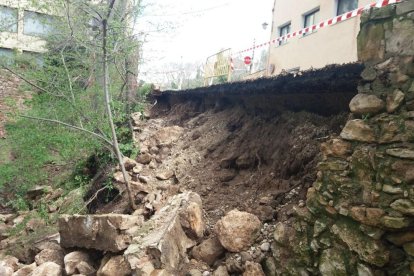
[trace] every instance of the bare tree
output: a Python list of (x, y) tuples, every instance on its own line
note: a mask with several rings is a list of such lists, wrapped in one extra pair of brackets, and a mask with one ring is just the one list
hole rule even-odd
[[(112, 68), (117, 67), (117, 60), (123, 60), (123, 69), (118, 71), (119, 76), (127, 86), (127, 93), (126, 102), (128, 115), (130, 111), (130, 104), (133, 100), (136, 85), (138, 57), (136, 54), (138, 45), (136, 42), (131, 48), (131, 42), (135, 41), (131, 21), (134, 17), (139, 4), (137, 0), (104, 0), (100, 1), (64, 0), (57, 0), (51, 8), (65, 10), (65, 16), (60, 19), (62, 23), (62, 29), (53, 36), (48, 38), (49, 55), (55, 55), (54, 64), (60, 62), (60, 65), (47, 72), (39, 72), (40, 76), (35, 72), (29, 77), (4, 64), (2, 66), (42, 93), (65, 100), (72, 107), (73, 116), (78, 119), (67, 122), (56, 119), (29, 116), (24, 116), (27, 118), (60, 125), (80, 131), (99, 139), (116, 157), (122, 172), (131, 209), (137, 209), (124, 164), (124, 157), (121, 151), (114, 121), (114, 110), (111, 87), (115, 78)], [(96, 106), (103, 100), (104, 118), (108, 121), (110, 135), (102, 127), (99, 109), (89, 110), (81, 104), (87, 97), (94, 98), (93, 93), (101, 88), (100, 98), (95, 98)], [(91, 82), (95, 83), (96, 89), (89, 89)], [(102, 79), (98, 78), (98, 72), (102, 73)]]

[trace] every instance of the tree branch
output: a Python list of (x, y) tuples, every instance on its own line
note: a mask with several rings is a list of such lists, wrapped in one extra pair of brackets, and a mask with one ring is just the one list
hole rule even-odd
[(49, 92), (45, 89), (37, 85), (24, 77), (18, 73), (8, 67), (4, 65), (1, 65), (3, 69), (4, 69), (10, 72), (14, 75), (21, 79), (30, 85), (42, 91), (43, 92), (47, 93)]
[(61, 125), (80, 131), (87, 133), (98, 138), (106, 143), (112, 147), (113, 147), (113, 143), (109, 140), (99, 134), (96, 133), (83, 128), (72, 125), (69, 124), (61, 121), (51, 119), (36, 117), (25, 115), (20, 115), (20, 117), (41, 121), (53, 123)]

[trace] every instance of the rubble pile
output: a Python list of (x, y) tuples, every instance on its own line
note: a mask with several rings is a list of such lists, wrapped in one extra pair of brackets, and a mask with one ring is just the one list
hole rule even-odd
[[(225, 111), (222, 102), (217, 102), (213, 109), (205, 110), (202, 102), (166, 107), (169, 120), (140, 113), (133, 115), (135, 138), (141, 152), (135, 161), (126, 157), (124, 162), (138, 209), (128, 214), (124, 179), (118, 167), (113, 174), (115, 187), (121, 196), (94, 214), (61, 216), (59, 220), (59, 233), (52, 233), (34, 243), (29, 249), (13, 257), (6, 254), (15, 241), (6, 233), (24, 222), (26, 232), (46, 226), (43, 221), (25, 214), (0, 214), (0, 275), (39, 276), (69, 275), (216, 276), (240, 275), (249, 276), (274, 275), (412, 275), (414, 271), (414, 18), (414, 1), (406, 1), (397, 5), (363, 14), (358, 42), (359, 58), (365, 65), (357, 93), (349, 103), (351, 114), (344, 126), (340, 126), (342, 117), (320, 117), (306, 113), (289, 113), (265, 116), (259, 112), (248, 113), (236, 104)], [(72, 200), (71, 194), (63, 199), (61, 192), (38, 186), (27, 194), (32, 199), (57, 200), (58, 204), (48, 206), (48, 212), (55, 212)], [(341, 129), (336, 135), (335, 128)]]

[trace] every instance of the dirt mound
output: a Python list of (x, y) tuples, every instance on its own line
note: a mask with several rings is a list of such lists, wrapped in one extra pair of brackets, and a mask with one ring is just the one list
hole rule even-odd
[[(305, 112), (285, 112), (279, 115), (260, 114), (252, 115), (239, 106), (221, 110), (210, 109), (201, 113), (192, 102), (174, 105), (173, 109), (167, 110), (162, 106), (153, 108), (152, 119), (148, 120), (137, 134), (144, 154), (148, 153), (156, 161), (151, 164), (152, 170), (174, 170), (176, 184), (183, 190), (193, 190), (202, 196), (204, 207), (211, 225), (227, 212), (235, 208), (256, 214), (264, 221), (272, 221), (285, 214), (284, 209), (290, 203), (304, 199), (306, 190), (315, 181), (315, 167), (320, 158), (320, 142), (338, 133), (345, 119), (345, 114), (325, 117)], [(164, 129), (172, 126), (183, 127), (183, 133), (177, 141), (165, 147), (160, 147), (154, 138)], [(143, 170), (142, 175), (151, 175), (151, 169)]]

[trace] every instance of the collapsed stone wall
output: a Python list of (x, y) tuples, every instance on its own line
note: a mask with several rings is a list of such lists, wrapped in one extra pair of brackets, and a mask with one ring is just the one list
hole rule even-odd
[(307, 193), (307, 200), (305, 208), (295, 207), (293, 217), (277, 224), (274, 235), (275, 241), (272, 246), (273, 256), (265, 261), (264, 268), (269, 275), (410, 275), (414, 272), (414, 1), (407, 1), (400, 4), (377, 10), (372, 10), (362, 16), (361, 31), (358, 37), (359, 59), (366, 64), (358, 89), (359, 93), (349, 102), (352, 116), (345, 126), (340, 135), (322, 144), (321, 148), (324, 160), (318, 164), (317, 180)]

